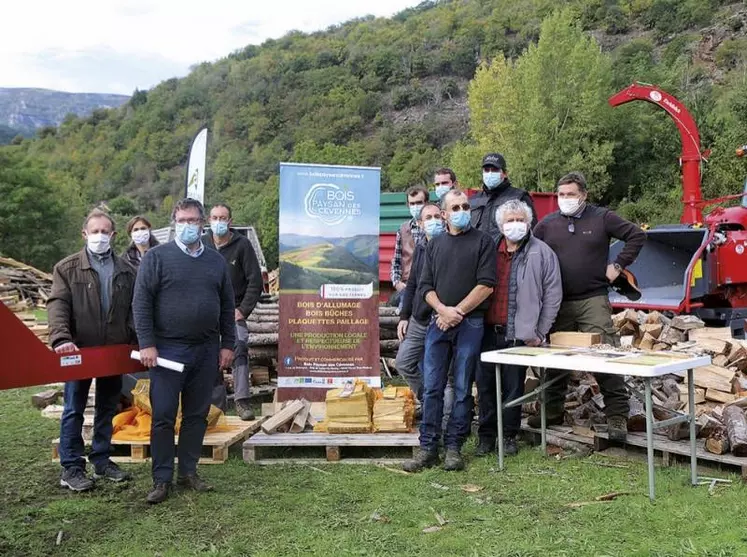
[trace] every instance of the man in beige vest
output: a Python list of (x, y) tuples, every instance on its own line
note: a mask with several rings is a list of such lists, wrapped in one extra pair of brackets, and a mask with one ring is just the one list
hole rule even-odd
[(401, 294), (404, 290), (409, 276), (415, 245), (422, 238), (423, 233), (418, 224), (422, 209), (429, 197), (427, 189), (422, 186), (411, 186), (406, 193), (406, 203), (410, 211), (411, 219), (402, 224), (396, 234), (395, 250), (391, 265), (390, 278), (395, 291)]

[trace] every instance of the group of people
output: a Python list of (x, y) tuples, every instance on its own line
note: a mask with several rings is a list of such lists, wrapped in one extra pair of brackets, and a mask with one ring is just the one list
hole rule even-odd
[[(120, 257), (113, 250), (116, 228), (114, 219), (104, 211), (96, 209), (86, 217), (82, 231), (85, 247), (54, 266), (52, 292), (47, 304), (51, 345), (60, 355), (86, 347), (138, 343), (142, 364), (149, 369), (152, 416), (151, 445), (153, 489), (147, 496), (148, 503), (160, 503), (168, 497), (174, 476), (174, 432), (178, 413), (181, 408), (181, 427), (176, 455), (178, 459), (177, 486), (202, 492), (212, 488), (196, 474), (215, 382), (222, 381), (221, 370), (233, 367), (236, 409), (242, 419), (253, 419), (249, 405), (249, 375), (246, 319), (262, 295), (262, 277), (256, 254), (249, 240), (232, 228), (231, 208), (223, 203), (212, 208), (209, 217), (210, 230), (203, 234), (206, 217), (201, 202), (184, 198), (173, 207), (174, 242), (158, 245), (147, 219), (137, 215), (125, 227), (132, 243)], [(62, 469), (59, 485), (78, 492), (92, 489), (97, 478), (121, 483), (131, 476), (111, 461), (112, 421), (121, 398), (122, 376), (97, 378), (92, 448), (88, 458), (93, 468), (93, 479), (87, 475), (82, 427), (92, 379), (66, 382), (59, 449)], [(158, 365), (159, 357), (185, 364), (182, 373)]]
[[(635, 260), (645, 241), (645, 232), (612, 211), (589, 203), (586, 180), (580, 172), (571, 172), (557, 181), (558, 210), (538, 221), (530, 194), (510, 184), (505, 157), (493, 152), (482, 159), (482, 190), (470, 197), (460, 188), (454, 172), (446, 167), (436, 171), (434, 180), (437, 203), (430, 202), (428, 190), (418, 187), (408, 189), (406, 199), (412, 219), (402, 225), (397, 234), (391, 280), (400, 298), (399, 349), (395, 365), (416, 395), (420, 425), (420, 449), (413, 459), (406, 461), (402, 468), (413, 473), (440, 463), (440, 447), (445, 448), (444, 470), (463, 470), (462, 447), (470, 433), (474, 409), (472, 386), (476, 382), (479, 404), (477, 457), (496, 451), (498, 405), (494, 365), (480, 363), (481, 352), (517, 346), (538, 346), (547, 342), (552, 331), (577, 331), (599, 333), (606, 344), (617, 345), (608, 296), (610, 284)], [(600, 374), (596, 377), (602, 392), (611, 439), (624, 440), (627, 433), (628, 397), (622, 377)], [(508, 402), (524, 394), (525, 370), (518, 366), (501, 366), (502, 398)], [(521, 415), (520, 406), (503, 411), (504, 447), (506, 455), (517, 455)], [(547, 391), (547, 424), (562, 423), (567, 379), (553, 384)], [(615, 261), (608, 261), (611, 240), (626, 242)], [(445, 421), (444, 406), (452, 397), (444, 395), (453, 389), (453, 404)], [(528, 418), (531, 426), (540, 427), (538, 416)]]

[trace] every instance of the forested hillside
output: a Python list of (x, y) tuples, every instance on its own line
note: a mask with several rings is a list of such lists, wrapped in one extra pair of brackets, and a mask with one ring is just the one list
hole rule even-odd
[[(200, 127), (209, 126), (207, 202), (226, 201), (234, 206), (236, 220), (257, 225), (270, 263), (277, 262), (277, 166), (280, 161), (381, 165), (386, 189), (399, 190), (416, 183), (428, 183), (436, 166), (453, 164), (465, 186), (477, 186), (480, 156), (489, 149), (505, 152), (513, 181), (526, 189), (549, 190), (559, 174), (575, 168), (589, 175), (595, 197), (641, 222), (664, 222), (677, 218), (679, 137), (666, 114), (642, 102), (612, 110), (606, 103), (608, 96), (635, 80), (659, 84), (689, 106), (700, 126), (703, 145), (714, 150), (704, 176), (706, 195), (739, 191), (747, 166), (734, 159), (734, 148), (747, 140), (747, 39), (747, 10), (742, 2), (713, 0), (444, 0), (424, 3), (389, 19), (362, 18), (313, 34), (292, 33), (196, 67), (188, 77), (166, 81), (149, 91), (136, 91), (126, 105), (116, 110), (98, 110), (87, 118), (68, 117), (58, 129), (46, 129), (34, 139), (1, 149), (0, 195), (7, 201), (0, 210), (0, 251), (47, 268), (61, 255), (79, 246), (79, 222), (90, 206), (103, 201), (123, 221), (134, 213), (148, 213), (158, 225), (164, 224), (175, 198), (182, 194), (189, 142)], [(17, 184), (29, 182), (44, 195), (16, 195)], [(33, 231), (49, 249), (15, 240)]]

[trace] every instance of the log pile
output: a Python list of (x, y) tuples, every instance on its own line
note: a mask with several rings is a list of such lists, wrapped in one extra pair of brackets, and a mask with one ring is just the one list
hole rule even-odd
[[(670, 318), (657, 312), (648, 313), (629, 309), (613, 316), (613, 322), (620, 335), (623, 350), (670, 351), (692, 355), (711, 355), (712, 365), (697, 368), (694, 372), (694, 399), (697, 419), (696, 426), (699, 437), (705, 439), (706, 450), (716, 454), (731, 452), (737, 456), (747, 456), (747, 421), (744, 416), (747, 405), (747, 341), (732, 338), (730, 328), (706, 327), (703, 321), (694, 316), (677, 316)], [(583, 373), (573, 373), (565, 401), (565, 421), (570, 425), (588, 428), (605, 422), (603, 398), (592, 375)], [(689, 392), (686, 376), (669, 375), (652, 380), (655, 420), (662, 421), (688, 412)], [(628, 420), (628, 431), (645, 431), (644, 388), (641, 380), (630, 378), (626, 382), (631, 393)], [(683, 439), (689, 435), (689, 425), (679, 424), (664, 431), (671, 440)]]
[(45, 319), (38, 319), (35, 309), (45, 309), (51, 290), (52, 276), (49, 274), (9, 258), (0, 257), (0, 299), (27, 327), (33, 331), (40, 340), (46, 344), (48, 340), (48, 325)]
[(310, 415), (311, 403), (303, 399), (298, 399), (281, 403), (272, 416), (268, 417), (262, 421), (261, 426), (262, 431), (266, 434), (285, 433), (285, 432), (296, 433), (301, 433), (307, 428), (313, 428), (316, 424), (316, 420)]
[[(279, 323), (279, 306), (276, 297), (270, 297), (259, 303), (247, 320), (249, 335), (248, 341), (250, 357), (254, 360), (265, 359), (277, 359)], [(400, 343), (397, 338), (396, 329), (400, 319), (396, 314), (396, 308), (384, 306), (379, 306), (379, 328), (380, 350), (382, 357), (395, 357)]]

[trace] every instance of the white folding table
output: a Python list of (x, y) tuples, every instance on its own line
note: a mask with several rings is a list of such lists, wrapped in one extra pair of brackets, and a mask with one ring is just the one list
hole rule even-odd
[[(529, 399), (538, 398), (540, 402), (542, 451), (546, 452), (546, 389), (572, 371), (580, 371), (638, 377), (644, 380), (645, 388), (645, 402), (649, 496), (652, 501), (655, 495), (653, 430), (683, 423), (689, 423), (691, 455), (691, 483), (697, 485), (697, 472), (695, 406), (693, 374), (694, 368), (711, 364), (710, 356), (690, 357), (668, 353), (639, 353), (615, 351), (597, 352), (589, 349), (550, 347), (516, 347), (482, 353), (481, 360), (496, 365), (496, 374), (498, 437), (498, 463), (501, 470), (504, 466), (503, 427), (503, 409), (514, 407)], [(651, 379), (665, 375), (687, 371), (689, 401), (688, 414), (654, 423)], [(505, 404), (502, 398), (501, 365), (512, 365), (535, 368), (540, 373), (540, 385), (534, 391)], [(546, 369), (565, 370), (554, 377), (546, 381)]]

